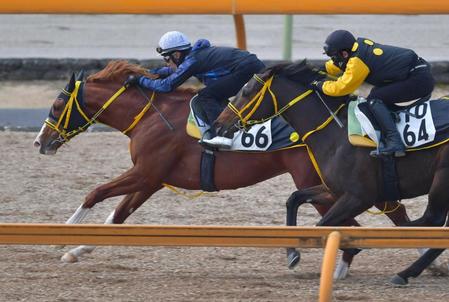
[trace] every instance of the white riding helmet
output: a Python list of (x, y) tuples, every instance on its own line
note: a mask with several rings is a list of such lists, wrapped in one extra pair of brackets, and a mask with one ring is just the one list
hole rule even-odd
[(163, 56), (168, 54), (174, 51), (178, 51), (185, 50), (191, 48), (191, 44), (189, 40), (186, 35), (178, 31), (171, 31), (166, 33), (160, 38), (159, 43), (159, 47), (157, 48), (157, 52), (161, 54)]

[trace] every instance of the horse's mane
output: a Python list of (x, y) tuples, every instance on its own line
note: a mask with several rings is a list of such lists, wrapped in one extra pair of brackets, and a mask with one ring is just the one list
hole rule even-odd
[[(87, 82), (116, 82), (123, 83), (126, 78), (130, 75), (145, 76), (152, 79), (156, 79), (159, 77), (158, 75), (149, 73), (149, 71), (143, 67), (139, 65), (130, 63), (124, 60), (116, 60), (109, 62), (105, 68), (96, 73), (91, 75), (87, 78)], [(181, 87), (175, 90), (178, 92), (184, 92), (193, 94), (197, 93), (199, 89), (195, 87)]]
[(273, 66), (266, 69), (264, 73), (268, 72), (269, 75), (275, 75), (282, 76), (304, 85), (309, 85), (313, 81), (325, 77), (325, 75), (321, 74), (317, 68), (308, 63), (306, 59), (292, 63), (281, 63)]
[(124, 81), (128, 75), (143, 75), (152, 78), (157, 78), (157, 75), (151, 74), (143, 67), (135, 64), (132, 64), (124, 60), (119, 60), (117, 61), (113, 61), (109, 62), (105, 68), (96, 73), (91, 75), (87, 78), (87, 82), (95, 82), (120, 81)]

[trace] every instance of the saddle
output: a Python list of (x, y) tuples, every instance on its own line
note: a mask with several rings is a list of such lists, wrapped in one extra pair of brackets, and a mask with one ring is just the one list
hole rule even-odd
[[(420, 99), (410, 104), (405, 104), (401, 106), (393, 106), (391, 109), (396, 121), (396, 125), (404, 144), (408, 150), (418, 150), (424, 148), (429, 148), (449, 141), (449, 101), (449, 96), (434, 100), (429, 100), (430, 97)], [(357, 99), (350, 102), (348, 108), (348, 137), (351, 144), (356, 146), (367, 147), (376, 147), (379, 142), (380, 134), (380, 128), (377, 124), (368, 107), (367, 101), (362, 97), (358, 97)]]
[[(233, 145), (230, 151), (261, 152), (269, 152), (289, 148), (304, 146), (300, 140), (296, 131), (291, 127), (281, 118), (275, 118), (264, 123), (255, 125), (248, 131), (241, 130), (235, 133), (233, 139)], [(201, 107), (196, 102), (196, 95), (190, 100), (190, 112), (186, 126), (186, 131), (188, 135), (196, 139), (200, 139), (204, 133), (210, 126), (205, 123), (202, 117), (203, 115)]]

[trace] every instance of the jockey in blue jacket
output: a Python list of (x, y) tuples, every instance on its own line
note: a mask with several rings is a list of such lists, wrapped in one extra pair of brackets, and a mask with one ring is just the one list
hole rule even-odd
[(150, 71), (159, 75), (159, 79), (151, 79), (143, 76), (128, 79), (126, 84), (137, 84), (148, 89), (158, 92), (170, 92), (183, 83), (192, 76), (198, 78), (206, 87), (198, 92), (197, 101), (203, 110), (204, 120), (212, 127), (203, 136), (201, 143), (215, 147), (229, 149), (233, 143), (231, 138), (217, 136), (214, 128), (213, 123), (227, 105), (228, 98), (234, 96), (253, 75), (261, 71), (265, 66), (255, 55), (240, 49), (228, 47), (213, 47), (208, 40), (200, 39), (192, 46), (188, 39), (183, 33), (176, 31), (171, 31), (164, 34), (160, 39), (157, 50), (163, 57), (168, 66), (152, 70)]

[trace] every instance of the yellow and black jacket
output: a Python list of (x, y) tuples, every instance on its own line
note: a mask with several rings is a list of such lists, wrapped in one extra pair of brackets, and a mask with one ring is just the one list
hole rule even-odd
[(409, 49), (379, 44), (364, 38), (358, 38), (352, 48), (352, 52), (346, 66), (345, 70), (340, 70), (330, 59), (325, 65), (327, 73), (334, 75), (342, 74), (336, 81), (325, 81), (322, 85), (321, 89), (326, 95), (333, 96), (343, 96), (352, 93), (364, 82), (377, 86), (381, 86), (393, 82), (403, 80), (407, 78), (411, 69), (415, 66), (418, 60), (418, 56), (414, 51)]

